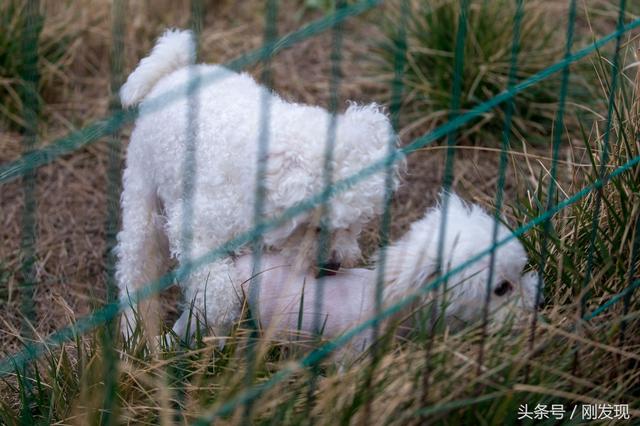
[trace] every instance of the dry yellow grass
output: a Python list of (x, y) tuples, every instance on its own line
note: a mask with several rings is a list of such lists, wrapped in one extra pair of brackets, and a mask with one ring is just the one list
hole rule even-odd
[[(425, 396), (422, 384), (428, 351), (416, 341), (395, 346), (372, 371), (367, 359), (343, 375), (330, 375), (319, 382), (312, 414), (320, 423), (332, 424), (343, 419), (322, 414), (336, 412), (345, 417), (367, 382), (375, 389), (370, 403), (357, 406), (351, 421), (357, 423), (417, 424), (424, 419), (418, 411), (428, 403), (444, 404), (478, 397), (472, 390), (482, 387), (493, 389), (474, 405), (468, 401), (460, 408), (461, 418), (472, 419), (475, 407), (502, 412), (529, 394), (547, 394), (568, 401), (628, 401), (637, 391), (638, 373), (629, 368), (639, 365), (638, 336), (631, 334), (623, 347), (618, 343), (621, 309), (615, 309), (577, 333), (570, 330), (579, 308), (570, 302), (562, 285), (546, 297), (557, 302), (546, 307), (534, 354), (527, 352), (528, 338), (524, 331), (510, 340), (496, 334), (486, 344), (494, 347), (480, 376), (476, 376), (477, 328), (456, 335), (438, 335), (429, 353), (432, 364), (429, 393)], [(37, 179), (36, 321), (33, 326), (38, 336), (45, 336), (87, 314), (105, 300), (105, 234), (108, 149), (102, 140), (39, 169)], [(68, 36), (65, 52), (59, 62), (46, 64), (43, 118), (38, 125), (40, 147), (109, 113), (110, 90), (111, 2), (106, 0), (44, 1), (41, 9), (47, 17), (41, 38), (54, 42)], [(217, 353), (212, 342), (197, 350), (172, 357), (150, 357), (143, 351), (124, 354), (119, 374), (121, 421), (152, 421), (175, 414), (175, 403), (167, 400), (167, 375), (181, 358), (196, 358), (187, 364), (191, 381), (185, 385), (184, 414), (189, 421), (205, 413), (214, 397), (219, 402), (243, 389), (242, 338), (238, 338), (238, 349), (230, 353)], [(0, 284), (7, 289), (0, 291), (0, 358), (21, 348), (19, 292), (21, 252), (20, 243), (23, 198), (20, 180), (0, 185)], [(200, 51), (204, 62), (223, 62), (262, 45), (263, 11), (261, 2), (253, 1), (205, 1)], [(274, 89), (288, 99), (326, 106), (329, 95), (331, 34), (326, 33), (280, 53), (273, 61)], [(434, 202), (444, 171), (444, 148), (432, 145), (409, 156), (406, 179), (393, 200), (392, 239), (397, 237)], [(342, 62), (341, 100), (375, 101), (386, 92), (384, 84), (369, 70), (368, 41), (378, 36), (376, 12), (347, 23)], [(149, 51), (155, 38), (166, 26), (187, 27), (190, 18), (189, 1), (131, 1), (127, 10), (124, 59), (127, 72)], [(88, 352), (80, 355), (76, 346), (66, 345), (64, 354), (53, 357), (63, 369), (69, 367), (80, 391), (70, 394), (59, 416), (74, 424), (96, 419), (95, 411), (102, 403), (102, 360), (95, 334), (84, 343)], [(489, 206), (494, 202), (499, 156), (494, 146), (461, 146), (456, 151), (454, 188), (468, 200)], [(517, 198), (534, 198), (533, 190), (548, 179), (550, 148), (530, 145), (526, 139), (518, 138), (511, 143), (505, 205), (512, 206)], [(305, 419), (308, 375), (301, 371), (257, 400), (254, 418), (264, 420), (284, 411), (283, 422)], [(584, 184), (583, 179), (590, 167), (583, 142), (574, 138), (561, 151), (559, 167), (560, 193), (572, 194)], [(281, 35), (320, 15), (316, 10), (297, 17), (301, 2), (290, 0), (281, 2), (278, 31)], [(0, 128), (0, 165), (20, 157), (22, 137), (14, 131)], [(287, 363), (286, 349), (269, 347), (270, 353), (263, 361), (263, 379)], [(567, 354), (578, 341), (585, 364), (577, 374), (570, 366), (552, 363), (554, 359), (569, 359)], [(509, 381), (520, 374), (527, 364), (542, 378), (538, 387)], [(21, 404), (15, 391), (0, 384), (0, 400), (16, 409)], [(175, 289), (164, 296), (164, 311), (169, 319), (175, 315), (178, 296)], [(376, 247), (377, 228), (375, 222), (362, 238), (366, 254)], [(405, 143), (430, 128), (408, 124), (400, 133)], [(637, 310), (627, 314), (629, 330), (638, 330)], [(432, 421), (444, 421), (451, 410), (429, 413)], [(219, 375), (211, 378), (212, 359), (220, 360)], [(239, 409), (224, 422), (235, 424), (243, 418)], [(602, 13), (609, 21), (597, 21), (606, 31), (611, 30), (610, 13)], [(606, 11), (601, 0), (584, 6)], [(129, 128), (124, 129), (121, 136), (126, 147)], [(260, 66), (248, 70), (258, 77)], [(511, 208), (505, 210), (506, 216), (514, 220)]]

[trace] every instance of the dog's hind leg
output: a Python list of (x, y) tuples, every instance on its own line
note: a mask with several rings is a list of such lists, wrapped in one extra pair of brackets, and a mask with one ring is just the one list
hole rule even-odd
[(122, 196), (123, 226), (118, 235), (116, 276), (119, 288), (120, 302), (128, 306), (124, 309), (120, 328), (127, 339), (136, 329), (136, 317), (133, 309), (137, 305), (139, 317), (145, 319), (145, 324), (153, 326), (158, 325), (158, 319), (148, 318), (149, 313), (155, 315), (159, 312), (153, 297), (146, 297), (137, 304), (138, 292), (146, 285), (158, 279), (167, 269), (169, 253), (168, 241), (161, 222), (159, 203), (154, 185), (143, 172), (146, 166), (140, 163), (144, 160), (135, 155), (129, 155), (127, 168), (124, 173), (124, 187)]
[(195, 334), (199, 327), (202, 332), (210, 331), (215, 336), (220, 338), (220, 346), (224, 346), (224, 338), (228, 336), (234, 322), (239, 319), (243, 299), (241, 289), (234, 288), (237, 281), (233, 261), (229, 258), (224, 258), (192, 271), (184, 284), (186, 305), (182, 314), (173, 327), (173, 331), (179, 338), (189, 340)]

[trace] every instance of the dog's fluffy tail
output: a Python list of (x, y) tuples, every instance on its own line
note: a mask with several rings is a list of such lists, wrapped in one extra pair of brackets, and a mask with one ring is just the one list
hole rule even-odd
[(195, 43), (192, 32), (188, 30), (183, 31), (169, 29), (157, 41), (149, 56), (142, 59), (137, 67), (129, 76), (126, 82), (121, 88), (120, 97), (123, 107), (129, 107), (139, 104), (161, 78), (176, 70), (195, 63)]

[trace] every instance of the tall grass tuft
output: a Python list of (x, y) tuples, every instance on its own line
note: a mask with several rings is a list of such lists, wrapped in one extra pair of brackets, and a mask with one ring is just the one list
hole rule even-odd
[[(407, 39), (407, 58), (404, 74), (405, 95), (402, 116), (405, 123), (411, 123), (408, 128), (429, 129), (448, 120), (454, 76), (454, 62), (460, 2), (453, 0), (439, 0), (434, 2), (423, 2), (415, 6), (406, 29)], [(511, 57), (514, 17), (516, 13), (516, 2), (508, 0), (487, 1), (471, 0), (466, 22), (468, 30), (464, 51), (464, 69), (459, 109), (463, 111), (494, 97), (507, 88)], [(537, 0), (526, 2), (520, 28), (520, 38), (516, 80), (523, 80), (562, 58), (564, 46), (564, 32), (558, 29), (566, 27), (566, 6)], [(552, 78), (534, 85), (514, 99), (513, 130), (518, 136), (525, 136), (531, 142), (546, 142), (557, 100), (558, 78)], [(378, 44), (372, 59), (377, 77), (390, 81), (393, 75), (394, 54), (398, 47), (398, 7), (390, 6), (389, 18), (385, 20), (384, 36)], [(504, 112), (502, 107), (488, 112), (467, 127), (462, 138), (498, 140), (504, 120)], [(585, 85), (581, 78), (574, 75), (570, 91), (585, 98)]]
[[(640, 256), (634, 259), (632, 255), (634, 243), (640, 222), (640, 166), (636, 165), (613, 180), (601, 190), (593, 191), (572, 206), (560, 212), (551, 220), (549, 236), (545, 237), (543, 225), (536, 227), (525, 242), (535, 262), (540, 263), (543, 242), (547, 237), (549, 259), (543, 267), (547, 283), (554, 290), (562, 290), (560, 303), (568, 303), (587, 292), (597, 300), (621, 291), (629, 284), (629, 271), (640, 271), (638, 264)], [(564, 176), (556, 176), (557, 189), (553, 202), (557, 203), (615, 169), (640, 156), (640, 142), (639, 93), (636, 64), (620, 75), (618, 89), (613, 97), (615, 104), (612, 118), (607, 151), (605, 155), (607, 118), (603, 115), (588, 128), (581, 126), (578, 135), (566, 152), (579, 166), (564, 170)], [(516, 210), (522, 222), (533, 218), (545, 211), (551, 177), (547, 175), (542, 178)], [(605, 70), (610, 66), (603, 57), (596, 59), (596, 71), (603, 82), (603, 98), (609, 97), (611, 76)], [(596, 215), (596, 204), (599, 196), (601, 200), (600, 214)], [(590, 274), (592, 279), (585, 283)]]

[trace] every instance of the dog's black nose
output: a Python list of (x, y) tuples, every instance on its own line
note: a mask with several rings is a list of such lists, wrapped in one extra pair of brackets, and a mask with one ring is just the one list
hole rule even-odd
[(317, 266), (319, 270), (316, 279), (324, 276), (331, 276), (335, 275), (339, 270), (341, 266), (340, 262), (330, 260), (330, 261)]

